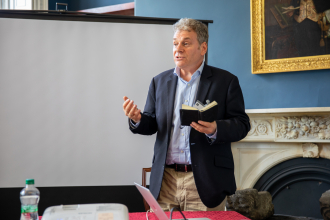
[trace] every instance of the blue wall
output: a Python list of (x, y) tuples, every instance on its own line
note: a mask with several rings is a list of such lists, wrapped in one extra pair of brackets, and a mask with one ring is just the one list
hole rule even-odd
[(55, 10), (55, 8), (56, 2), (63, 3), (68, 3), (68, 10), (71, 11), (76, 11), (91, 8), (101, 7), (106, 6), (120, 4), (132, 2), (135, 0), (49, 0), (49, 10)]
[(276, 108), (309, 107), (330, 107), (330, 70), (278, 73), (255, 75), (251, 74), (251, 48), (250, 25), (250, 0), (135, 0), (135, 16), (174, 18), (188, 17), (197, 19), (214, 20), (209, 26), (210, 37), (209, 42), (209, 64), (229, 71), (238, 76), (243, 92), (247, 109)]

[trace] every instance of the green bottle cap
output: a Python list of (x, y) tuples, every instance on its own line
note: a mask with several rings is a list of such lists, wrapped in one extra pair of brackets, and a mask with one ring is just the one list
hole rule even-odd
[(34, 184), (34, 179), (26, 179), (26, 184), (30, 184), (28, 185)]

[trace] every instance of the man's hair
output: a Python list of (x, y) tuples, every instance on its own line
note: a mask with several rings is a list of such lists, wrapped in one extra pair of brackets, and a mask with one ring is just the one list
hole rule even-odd
[(192, 31), (196, 32), (197, 36), (197, 39), (200, 45), (204, 42), (208, 43), (208, 36), (209, 38), (208, 30), (207, 26), (203, 23), (199, 21), (189, 18), (182, 18), (174, 24), (173, 27), (174, 32), (179, 31)]

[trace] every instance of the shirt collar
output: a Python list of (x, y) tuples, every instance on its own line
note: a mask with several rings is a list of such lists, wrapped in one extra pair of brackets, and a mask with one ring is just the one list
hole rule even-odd
[[(202, 72), (204, 67), (205, 59), (205, 57), (202, 63), (199, 68), (195, 71), (193, 75), (201, 75)], [(177, 77), (181, 78), (180, 75), (180, 69), (179, 67), (175, 67), (173, 74), (179, 76)]]

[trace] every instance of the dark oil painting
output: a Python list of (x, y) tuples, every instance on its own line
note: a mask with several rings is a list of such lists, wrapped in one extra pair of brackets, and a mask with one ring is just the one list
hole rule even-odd
[(292, 58), (330, 54), (330, 0), (264, 0), (265, 13), (264, 17), (265, 27), (265, 48), (266, 60), (288, 58)]

